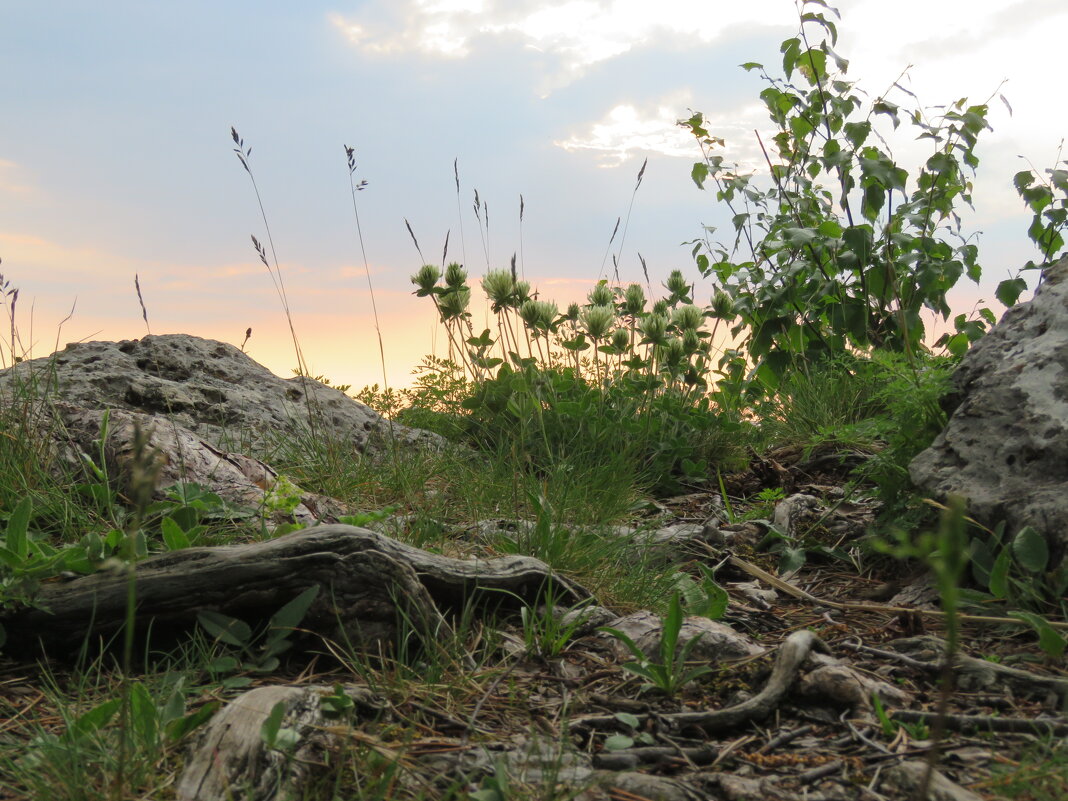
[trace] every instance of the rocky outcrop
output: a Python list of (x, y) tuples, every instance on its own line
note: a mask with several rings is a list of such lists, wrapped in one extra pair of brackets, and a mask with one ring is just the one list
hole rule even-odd
[(952, 414), (942, 434), (910, 464), (911, 479), (923, 491), (941, 498), (953, 493), (967, 497), (969, 514), (990, 527), (1004, 521), (1010, 537), (1027, 524), (1042, 532), (1061, 555), (1068, 551), (1068, 257), (1048, 268), (1033, 300), (1008, 310), (1000, 322), (964, 358), (954, 375), (955, 391), (951, 399)]
[(297, 443), (308, 438), (348, 441), (360, 452), (389, 442), (391, 437), (404, 444), (438, 441), (436, 435), (392, 424), (364, 405), (333, 388), (304, 377), (281, 379), (232, 345), (183, 334), (146, 336), (139, 340), (74, 343), (54, 355), (21, 363), (0, 373), (0, 401), (18, 384), (32, 381), (52, 397), (72, 405), (94, 410), (112, 408), (159, 416), (228, 451), (263, 453), (279, 442)]

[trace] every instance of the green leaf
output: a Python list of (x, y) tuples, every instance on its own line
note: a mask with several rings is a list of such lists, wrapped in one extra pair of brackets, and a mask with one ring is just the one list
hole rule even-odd
[(817, 229), (820, 235), (833, 239), (841, 238), (843, 234), (843, 228), (836, 220), (826, 220), (819, 225)]
[(242, 621), (212, 610), (206, 610), (197, 613), (198, 623), (212, 636), (218, 640), (230, 645), (243, 648), (248, 646), (252, 638), (252, 632), (249, 626)]
[(797, 58), (797, 66), (799, 70), (809, 83), (814, 86), (826, 80), (827, 76), (826, 62), (827, 54), (820, 49), (809, 48)]
[(100, 704), (79, 716), (70, 726), (71, 735), (78, 736), (100, 730), (108, 723), (119, 709), (122, 703), (121, 699), (111, 699)]
[(855, 254), (861, 267), (865, 266), (870, 263), (873, 246), (873, 231), (870, 225), (863, 225), (859, 226), (850, 226), (842, 232), (841, 237), (850, 251)]
[(135, 732), (142, 746), (148, 748), (154, 747), (158, 744), (159, 732), (159, 714), (154, 700), (146, 687), (140, 682), (134, 682), (130, 689), (130, 718)]
[(972, 575), (975, 581), (983, 588), (989, 588), (992, 570), (995, 558), (989, 546), (981, 540), (976, 539), (971, 542), (969, 561)]
[(878, 216), (885, 203), (886, 197), (886, 191), (879, 183), (874, 183), (864, 188), (862, 199), (862, 214), (866, 219), (874, 221)]
[(817, 233), (816, 229), (810, 228), (800, 228), (788, 227), (783, 230), (783, 238), (786, 243), (792, 246), (798, 247), (806, 245), (814, 241), (817, 237)]
[(219, 701), (212, 701), (204, 705), (194, 712), (180, 719), (170, 721), (165, 728), (167, 738), (173, 742), (177, 742), (211, 718), (221, 705)]
[(806, 552), (804, 548), (788, 546), (783, 548), (779, 559), (778, 568), (780, 574), (790, 573), (799, 569), (806, 563)]
[(1011, 549), (1006, 547), (1001, 549), (991, 569), (989, 579), (988, 588), (993, 595), (1000, 600), (1007, 599), (1009, 591), (1009, 581), (1008, 577), (1011, 566)]
[(609, 751), (615, 751), (628, 749), (634, 745), (634, 739), (626, 735), (616, 734), (606, 738), (604, 742), (604, 748)]
[(639, 648), (633, 639), (620, 630), (610, 627), (599, 627), (598, 631), (607, 633), (619, 640), (624, 644), (638, 660), (645, 660), (645, 655), (641, 648)]
[(164, 724), (168, 724), (175, 720), (179, 719), (185, 715), (185, 696), (181, 687), (181, 679), (179, 681), (165, 703), (160, 715), (160, 719)]
[(998, 301), (1007, 307), (1011, 307), (1016, 304), (1020, 296), (1027, 288), (1026, 281), (1022, 278), (1019, 277), (1011, 279), (1007, 279), (1000, 282), (995, 292)]
[(783, 54), (783, 71), (788, 79), (791, 77), (800, 56), (801, 48), (801, 40), (795, 37), (784, 41), (779, 49)]
[(693, 165), (690, 176), (699, 189), (704, 189), (704, 181), (707, 179), (709, 172), (708, 166), (702, 162), (698, 162)]
[(286, 706), (284, 702), (280, 701), (274, 705), (266, 718), (261, 725), (260, 733), (262, 741), (266, 744), (268, 748), (275, 748), (278, 737), (286, 711)]
[(1046, 569), (1049, 559), (1048, 545), (1045, 539), (1040, 533), (1030, 526), (1024, 526), (1012, 541), (1012, 549), (1017, 562), (1027, 570), (1033, 573), (1040, 573)]
[(275, 613), (272, 617), (270, 623), (271, 628), (290, 630), (294, 629), (302, 620), (317, 596), (321, 585), (315, 584), (306, 589)]
[(185, 549), (190, 547), (190, 542), (186, 533), (179, 525), (176, 521), (169, 517), (166, 517), (161, 520), (161, 529), (163, 541), (169, 550), (173, 551)]
[(664, 664), (669, 664), (674, 659), (679, 635), (683, 621), (683, 615), (682, 606), (679, 594), (677, 592), (672, 595), (667, 614), (662, 623), (661, 634), (660, 653)]
[(3, 562), (6, 566), (12, 570), (17, 570), (23, 568), (25, 564), (25, 560), (13, 551), (6, 547), (0, 546), (0, 562)]
[(5, 540), (7, 549), (14, 553), (20, 560), (25, 560), (28, 554), (28, 527), (32, 512), (32, 500), (28, 497), (24, 497), (15, 507), (12, 511), (8, 521)]
[(946, 338), (945, 343), (946, 348), (953, 356), (958, 357), (963, 356), (967, 351), (970, 345), (970, 340), (966, 333), (958, 333)]
[(623, 712), (617, 712), (612, 716), (617, 720), (624, 725), (632, 729), (637, 729), (640, 723), (639, 718), (631, 713)]
[(1064, 653), (1068, 644), (1063, 636), (1042, 617), (1033, 613), (1021, 611), (1008, 612), (1008, 616), (1028, 623), (1038, 634), (1040, 647), (1049, 656), (1053, 658), (1060, 658)]

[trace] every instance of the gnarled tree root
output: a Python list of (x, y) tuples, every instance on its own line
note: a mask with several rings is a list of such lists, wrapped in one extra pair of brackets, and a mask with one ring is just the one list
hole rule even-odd
[[(657, 722), (674, 730), (696, 727), (710, 734), (732, 729), (751, 721), (758, 721), (768, 717), (781, 701), (798, 677), (801, 665), (814, 649), (826, 651), (826, 645), (814, 634), (806, 629), (790, 634), (779, 648), (771, 674), (764, 688), (755, 696), (736, 705), (715, 711), (674, 713), (654, 716)], [(571, 722), (571, 728), (595, 729), (600, 728), (618, 728), (620, 724), (615, 715), (598, 715), (579, 718)], [(651, 715), (636, 715), (641, 723)]]
[[(551, 579), (562, 603), (575, 603), (590, 596), (586, 590), (553, 573), (544, 563), (529, 557), (512, 556), (480, 560), (461, 560), (429, 553), (367, 529), (338, 524), (314, 527), (268, 541), (231, 546), (187, 549), (151, 557), (135, 565), (136, 629), (156, 633), (190, 627), (201, 610), (213, 610), (251, 622), (264, 620), (305, 589), (318, 583), (322, 590), (302, 622), (301, 629), (362, 644), (392, 637), (400, 611), (420, 635), (433, 637), (449, 630), (440, 610), (468, 602), (501, 604), (514, 596), (527, 604), (535, 601), (543, 585)], [(3, 611), (0, 620), (8, 635), (8, 653), (41, 645), (49, 652), (68, 652), (90, 639), (111, 637), (123, 627), (127, 612), (128, 572), (120, 568), (65, 582), (43, 584), (34, 607)]]

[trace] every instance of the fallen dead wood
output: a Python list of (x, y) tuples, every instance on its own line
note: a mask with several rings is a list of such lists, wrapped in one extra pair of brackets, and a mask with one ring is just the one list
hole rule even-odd
[[(501, 604), (513, 596), (532, 603), (550, 577), (563, 602), (572, 604), (590, 596), (582, 588), (553, 573), (544, 563), (530, 557), (512, 556), (480, 560), (460, 560), (430, 553), (366, 529), (337, 524), (314, 527), (268, 541), (221, 547), (184, 549), (146, 559), (135, 566), (136, 595), (135, 626), (141, 631), (165, 632), (192, 625), (198, 612), (211, 609), (250, 622), (264, 620), (312, 584), (323, 588), (302, 622), (302, 628), (333, 637), (341, 635), (351, 642), (368, 642), (392, 636), (400, 610), (419, 633), (432, 636), (448, 628), (440, 610), (474, 598), (475, 602)], [(33, 607), (0, 612), (0, 622), (8, 634), (8, 653), (40, 644), (50, 652), (78, 649), (87, 637), (111, 637), (122, 628), (127, 614), (128, 571), (120, 568), (68, 581), (43, 585)]]
[[(924, 617), (932, 617), (944, 620), (946, 616), (943, 611), (913, 607), (892, 606), (873, 603), (839, 602), (817, 597), (798, 587), (771, 574), (757, 566), (732, 554), (728, 560), (731, 565), (766, 583), (770, 586), (796, 598), (833, 609), (898, 614), (902, 613), (917, 614)], [(1015, 618), (996, 616), (981, 616), (959, 613), (955, 615), (959, 622), (990, 625), (1029, 626), (1027, 621)], [(1068, 622), (1046, 621), (1048, 625), (1057, 629), (1068, 630)]]
[[(1029, 694), (1046, 693), (1055, 693), (1062, 699), (1068, 698), (1068, 679), (1039, 674), (959, 653), (954, 656), (954, 669), (957, 673), (957, 682), (972, 689), (1009, 686), (1018, 692)], [(930, 635), (898, 639), (886, 644), (891, 650), (876, 648), (847, 640), (839, 643), (842, 647), (861, 653), (867, 653), (881, 659), (891, 660), (935, 675), (942, 671), (947, 645), (944, 640)]]
[[(941, 718), (941, 724), (945, 729), (958, 732), (977, 732), (988, 731), (1031, 734), (1061, 737), (1068, 735), (1068, 719), (1044, 719), (979, 715), (968, 715), (948, 714)], [(910, 723), (933, 724), (939, 717), (938, 712), (917, 710), (894, 710), (889, 713), (892, 719)]]
[[(732, 729), (749, 722), (762, 720), (772, 713), (798, 677), (801, 665), (814, 649), (826, 651), (825, 643), (809, 630), (800, 630), (789, 635), (779, 647), (771, 674), (764, 688), (752, 698), (730, 707), (712, 711), (674, 713), (655, 716), (656, 720), (677, 730), (696, 726), (709, 734)], [(578, 718), (572, 721), (572, 728), (596, 729), (601, 728), (618, 728), (619, 722), (615, 715), (597, 715)], [(635, 715), (641, 724), (651, 716), (647, 714)]]

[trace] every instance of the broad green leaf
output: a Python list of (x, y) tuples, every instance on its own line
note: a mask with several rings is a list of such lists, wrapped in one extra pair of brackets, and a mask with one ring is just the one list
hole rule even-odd
[(817, 229), (820, 235), (834, 239), (842, 237), (844, 229), (836, 220), (826, 220), (819, 225)]
[(886, 191), (880, 184), (874, 183), (864, 188), (862, 199), (862, 214), (866, 219), (874, 221), (878, 216), (885, 203), (886, 197)]
[(122, 703), (121, 699), (116, 698), (104, 702), (84, 713), (71, 724), (70, 731), (75, 736), (79, 736), (102, 729), (112, 718), (119, 709)]
[(998, 301), (1007, 307), (1011, 307), (1016, 304), (1020, 296), (1027, 288), (1026, 280), (1018, 277), (1013, 279), (1007, 279), (1000, 282), (995, 292)]
[(615, 751), (628, 749), (634, 745), (634, 739), (626, 735), (616, 734), (606, 738), (604, 742), (604, 748), (609, 751)]
[(279, 610), (272, 616), (270, 624), (272, 628), (291, 630), (298, 626), (317, 596), (321, 585), (315, 584), (306, 589)]
[(1046, 569), (1049, 559), (1048, 545), (1045, 539), (1040, 533), (1030, 526), (1024, 526), (1012, 541), (1012, 548), (1016, 561), (1027, 570), (1033, 573), (1040, 573)]
[(790, 78), (797, 64), (800, 54), (802, 45), (801, 40), (796, 37), (783, 41), (780, 50), (783, 54), (783, 70), (787, 78)]
[(1060, 658), (1064, 653), (1068, 644), (1063, 636), (1055, 629), (1049, 623), (1045, 618), (1029, 612), (1021, 611), (1008, 612), (1008, 616), (1028, 623), (1038, 634), (1040, 647), (1049, 656), (1053, 658)]
[(991, 575), (995, 559), (993, 552), (987, 544), (981, 540), (976, 539), (971, 542), (969, 561), (972, 575), (976, 582), (984, 588), (989, 588)]
[(817, 233), (816, 229), (808, 228), (797, 228), (792, 227), (783, 229), (783, 237), (784, 241), (793, 246), (797, 247), (806, 245), (814, 241), (817, 237)]
[(244, 622), (215, 611), (205, 610), (197, 614), (198, 623), (212, 636), (223, 642), (236, 647), (248, 647), (252, 638), (252, 632), (249, 626)]
[(629, 727), (636, 730), (640, 723), (639, 718), (631, 713), (623, 712), (617, 712), (612, 716), (617, 720), (624, 725)]
[(186, 533), (176, 521), (169, 517), (166, 517), (161, 520), (161, 529), (163, 541), (169, 550), (173, 551), (185, 549), (190, 547), (190, 542)]
[(947, 350), (953, 355), (959, 357), (964, 355), (968, 350), (970, 343), (969, 337), (964, 333), (959, 333), (948, 337), (944, 343)]
[(704, 182), (707, 178), (709, 171), (708, 166), (702, 162), (698, 162), (693, 165), (691, 173), (691, 177), (698, 188), (703, 189), (704, 187)]
[(798, 56), (797, 67), (809, 83), (814, 86), (826, 80), (827, 76), (826, 62), (827, 54), (818, 48), (810, 48)]

